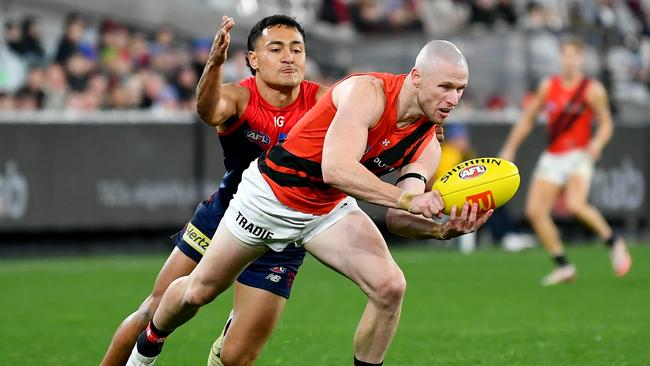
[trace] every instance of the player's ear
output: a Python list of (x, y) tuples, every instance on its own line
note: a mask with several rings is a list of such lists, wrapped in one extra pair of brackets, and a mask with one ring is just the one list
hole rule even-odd
[(247, 57), (249, 62), (249, 63), (254, 70), (258, 70), (258, 62), (255, 51), (248, 51)]
[(410, 73), (411, 77), (411, 79), (415, 87), (419, 89), (421, 86), (422, 81), (421, 79), (421, 75), (420, 71), (417, 68), (413, 67)]

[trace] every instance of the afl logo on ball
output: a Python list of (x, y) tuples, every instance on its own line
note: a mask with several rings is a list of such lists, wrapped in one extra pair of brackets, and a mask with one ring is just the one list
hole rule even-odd
[(469, 166), (463, 169), (458, 173), (460, 178), (463, 179), (472, 179), (477, 177), (483, 174), (487, 171), (487, 168), (483, 165), (472, 165), (474, 166)]

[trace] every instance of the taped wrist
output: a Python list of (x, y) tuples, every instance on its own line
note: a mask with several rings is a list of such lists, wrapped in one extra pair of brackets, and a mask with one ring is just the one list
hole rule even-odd
[(410, 212), (410, 207), (415, 195), (411, 192), (403, 191), (399, 197), (397, 203), (397, 208)]

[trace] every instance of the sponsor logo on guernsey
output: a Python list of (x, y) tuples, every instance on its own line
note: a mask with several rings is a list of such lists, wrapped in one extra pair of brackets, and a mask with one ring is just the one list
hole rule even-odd
[(467, 167), (474, 165), (481, 164), (495, 164), (500, 167), (501, 160), (494, 158), (479, 158), (475, 159), (469, 160), (458, 165), (448, 171), (440, 178), (442, 183), (446, 183), (452, 175)]
[(269, 230), (256, 225), (249, 220), (245, 217), (243, 215), (240, 211), (238, 211), (236, 221), (238, 225), (251, 234), (261, 239), (272, 239), (274, 234), (274, 233)]
[(278, 274), (282, 274), (286, 273), (286, 268), (281, 266), (277, 266), (270, 268), (270, 271)]
[(251, 141), (255, 143), (262, 144), (269, 144), (271, 140), (269, 136), (266, 134), (260, 131), (254, 130), (250, 130), (250, 129), (245, 131), (245, 134), (247, 138)]
[(380, 143), (385, 147), (388, 147), (391, 143), (391, 141), (387, 138), (385, 139)]
[(281, 279), (282, 277), (280, 275), (274, 274), (271, 273), (266, 276), (265, 279), (269, 280), (275, 283), (278, 283)]
[(484, 165), (478, 164), (480, 165), (475, 165), (464, 168), (463, 169), (459, 171), (458, 176), (462, 179), (466, 179), (464, 180), (475, 178), (482, 175), (483, 174), (487, 171), (487, 169)]
[(373, 160), (373, 163), (377, 165), (378, 168), (388, 168), (388, 172), (391, 172), (395, 170), (395, 168), (384, 163), (379, 157), (375, 157)]
[(467, 196), (465, 200), (472, 204), (477, 203), (480, 211), (486, 211), (495, 208), (496, 206), (493, 193), (489, 190), (484, 192), (473, 195)]
[(182, 237), (184, 241), (194, 248), (196, 250), (203, 255), (208, 247), (210, 243), (210, 239), (190, 222), (187, 225), (184, 233)]

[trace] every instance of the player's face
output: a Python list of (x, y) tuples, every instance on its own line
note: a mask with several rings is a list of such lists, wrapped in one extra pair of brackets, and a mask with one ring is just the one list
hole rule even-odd
[(469, 73), (466, 66), (460, 66), (446, 62), (440, 61), (428, 72), (424, 73), (420, 76), (421, 80), (417, 96), (417, 101), (420, 108), (427, 118), (436, 123), (443, 123), (444, 121), (458, 104), (467, 85)]
[(582, 51), (577, 47), (571, 44), (567, 44), (562, 47), (560, 57), (560, 63), (564, 74), (572, 74), (579, 73), (582, 67), (583, 59)]
[(254, 69), (256, 69), (256, 76), (262, 79), (266, 84), (282, 87), (297, 87), (304, 79), (306, 60), (304, 41), (299, 31), (293, 28), (282, 25), (278, 25), (265, 29), (257, 41), (255, 50), (249, 53), (249, 61)]

